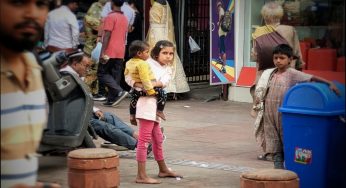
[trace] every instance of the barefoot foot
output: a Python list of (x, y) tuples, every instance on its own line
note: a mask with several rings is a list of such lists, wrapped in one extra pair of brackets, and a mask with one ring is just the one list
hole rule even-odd
[(159, 172), (158, 177), (163, 178), (175, 178), (180, 177), (178, 178), (183, 178), (183, 176), (176, 173), (172, 171), (168, 171), (166, 172)]
[(161, 182), (155, 179), (148, 177), (146, 178), (136, 178), (135, 182), (137, 183), (144, 184), (160, 184)]

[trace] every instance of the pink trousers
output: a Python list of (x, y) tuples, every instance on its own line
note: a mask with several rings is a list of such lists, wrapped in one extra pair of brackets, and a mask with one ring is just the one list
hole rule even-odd
[(144, 162), (146, 161), (147, 157), (147, 149), (150, 142), (151, 140), (152, 142), (153, 153), (156, 161), (164, 160), (163, 155), (163, 148), (162, 150), (163, 136), (160, 128), (160, 124), (154, 121), (147, 120), (143, 119), (139, 119), (139, 134), (137, 146), (136, 157), (137, 161)]

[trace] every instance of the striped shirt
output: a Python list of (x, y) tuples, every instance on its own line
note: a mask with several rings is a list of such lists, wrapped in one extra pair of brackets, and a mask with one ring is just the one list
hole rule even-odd
[(25, 65), (25, 79), (26, 85), (24, 86), (17, 80), (19, 72), (9, 66), (10, 64), (1, 55), (1, 187), (10, 187), (15, 184), (22, 183), (29, 185), (35, 185), (36, 181), (38, 165), (38, 160), (35, 154), (40, 142), (43, 128), (46, 124), (47, 118), (46, 97), (41, 75), (41, 69), (32, 53), (23, 53), (22, 58)]

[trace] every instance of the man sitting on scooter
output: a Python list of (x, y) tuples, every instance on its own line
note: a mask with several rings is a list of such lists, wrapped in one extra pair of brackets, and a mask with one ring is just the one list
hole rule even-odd
[[(93, 107), (93, 115), (90, 121), (90, 123), (97, 134), (102, 138), (114, 144), (125, 147), (133, 151), (136, 148), (138, 135), (134, 130), (122, 121), (115, 115), (107, 112), (103, 112), (99, 109), (97, 107)], [(82, 80), (86, 74), (91, 65), (90, 59), (81, 51), (76, 51), (76, 52), (68, 54), (68, 61), (66, 66), (61, 69), (60, 68), (60, 72), (64, 72), (63, 71), (78, 75)]]

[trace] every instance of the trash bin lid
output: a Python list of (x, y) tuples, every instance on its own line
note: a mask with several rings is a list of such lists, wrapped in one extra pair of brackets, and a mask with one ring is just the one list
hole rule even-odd
[(313, 115), (328, 116), (341, 115), (345, 115), (345, 86), (337, 82), (334, 82), (340, 91), (341, 96), (336, 95), (333, 91), (331, 91), (328, 85), (323, 83), (304, 83), (298, 84), (288, 90), (284, 97), (283, 103), (279, 110), (280, 112), (287, 113), (306, 114)]

